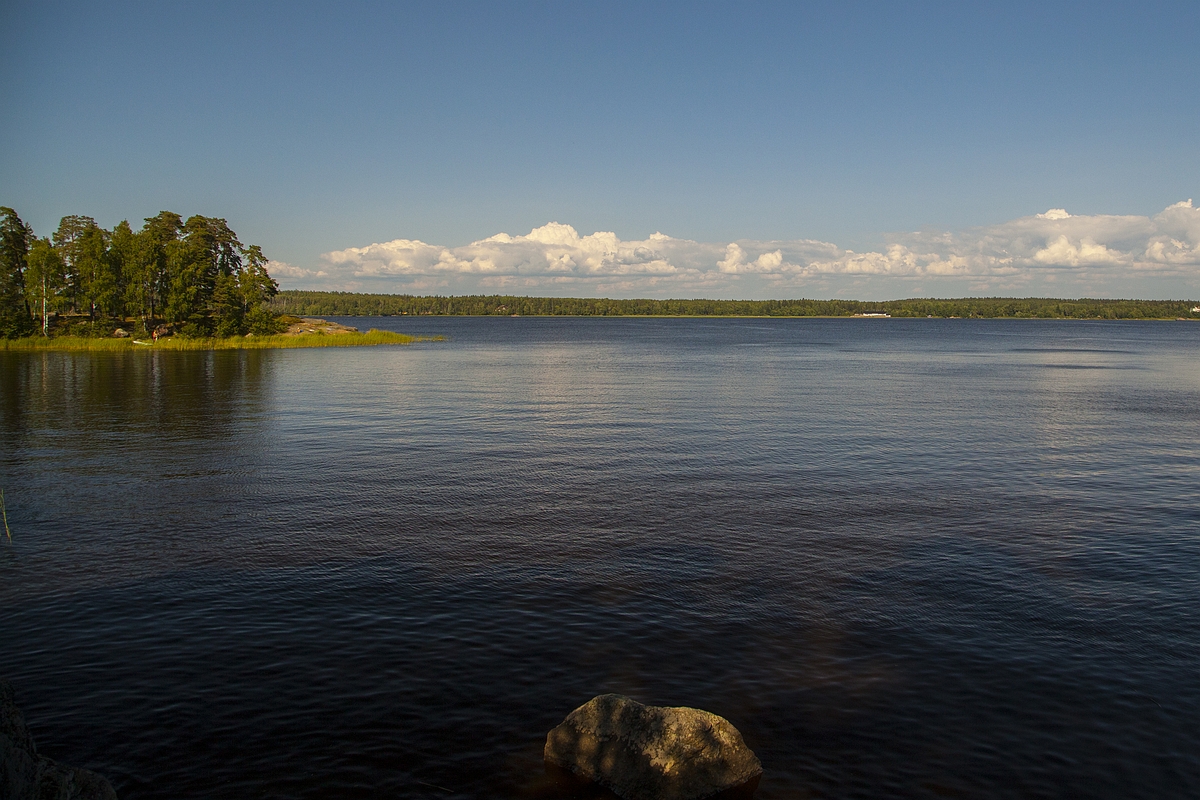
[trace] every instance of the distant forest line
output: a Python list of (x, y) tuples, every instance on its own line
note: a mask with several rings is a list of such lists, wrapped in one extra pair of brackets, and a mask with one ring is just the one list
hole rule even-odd
[(907, 299), (877, 302), (846, 300), (762, 300), (555, 298), (493, 295), (433, 296), (282, 290), (268, 302), (272, 311), (303, 316), (449, 315), (602, 316), (674, 316), (847, 317), (862, 314), (888, 314), (893, 317), (1095, 319), (1151, 319), (1200, 318), (1196, 301), (1163, 301), (1120, 299), (986, 298), (934, 299)]

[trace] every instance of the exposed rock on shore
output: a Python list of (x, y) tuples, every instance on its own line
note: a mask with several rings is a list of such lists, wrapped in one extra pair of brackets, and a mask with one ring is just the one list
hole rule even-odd
[(697, 800), (714, 797), (751, 796), (763, 769), (734, 726), (720, 716), (692, 708), (647, 706), (620, 695), (608, 694), (595, 697), (569, 714), (547, 737), (543, 755), (548, 764), (571, 771), (574, 775), (605, 787), (626, 800)]
[(109, 782), (99, 775), (87, 770), (65, 766), (38, 754), (20, 711), (15, 705), (13, 686), (6, 681), (0, 681), (0, 798), (11, 800), (117, 800), (117, 795)]
[(334, 335), (358, 332), (357, 328), (340, 324), (322, 319), (305, 317), (293, 322), (294, 318), (287, 318), (283, 320), (289, 323), (286, 335), (297, 336), (307, 334), (319, 334)]

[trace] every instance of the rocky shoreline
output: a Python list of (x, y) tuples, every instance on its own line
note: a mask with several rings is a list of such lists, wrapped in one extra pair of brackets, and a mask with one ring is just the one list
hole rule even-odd
[(25, 723), (23, 715), (15, 703), (14, 689), (8, 681), (0, 681), (0, 796), (8, 800), (118, 800), (115, 791), (107, 779), (89, 770), (67, 766), (39, 754)]
[[(695, 708), (648, 706), (618, 694), (599, 695), (575, 710), (547, 735), (544, 752), (546, 770), (556, 787), (555, 796), (605, 796), (627, 800), (751, 800), (764, 770), (737, 730), (727, 719)], [(13, 684), (0, 680), (0, 800), (117, 800), (116, 792), (107, 779), (89, 770), (63, 765), (39, 753), (16, 702)]]

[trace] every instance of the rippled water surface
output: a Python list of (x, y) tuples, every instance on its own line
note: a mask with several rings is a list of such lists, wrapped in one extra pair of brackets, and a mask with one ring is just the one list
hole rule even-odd
[(384, 318), (353, 323), (449, 337), (417, 346), (229, 353), (0, 354), (0, 470), (12, 539), (0, 541), (0, 675), (12, 680), (42, 753), (107, 774), (123, 798), (535, 797), (544, 795), (540, 754), (545, 733), (576, 705), (601, 692), (622, 692), (648, 703), (704, 707), (734, 722), (767, 769), (757, 797), (1186, 797), (1200, 792), (1200, 324), (956, 320), (741, 320)]

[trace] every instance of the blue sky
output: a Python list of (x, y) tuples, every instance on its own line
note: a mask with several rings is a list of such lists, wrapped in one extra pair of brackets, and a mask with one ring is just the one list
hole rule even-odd
[(1200, 3), (337, 3), (62, 3), (9, 1), (0, 6), (1, 200), (46, 235), (64, 214), (91, 214), (104, 226), (169, 210), (226, 217), (243, 240), (263, 245), (283, 286), (450, 293), (481, 291), (569, 295), (768, 297), (1012, 294), (1200, 297), (1200, 209), (1177, 205), (1200, 195)]

